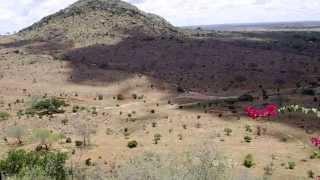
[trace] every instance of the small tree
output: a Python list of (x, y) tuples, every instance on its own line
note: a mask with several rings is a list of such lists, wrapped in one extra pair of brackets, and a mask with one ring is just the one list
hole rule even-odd
[(41, 146), (44, 145), (47, 151), (49, 148), (48, 143), (49, 145), (50, 132), (48, 130), (44, 129), (36, 129), (35, 131), (34, 129), (33, 136), (34, 138), (39, 141)]
[(250, 168), (254, 166), (255, 165), (253, 157), (251, 154), (248, 154), (245, 158), (243, 164), (245, 167)]
[(49, 130), (45, 129), (37, 129), (33, 131), (33, 136), (38, 142), (39, 140), (39, 144), (41, 147), (44, 146), (46, 150), (49, 150), (49, 147), (52, 142), (57, 141), (61, 138), (62, 138), (61, 134), (51, 133)]
[(158, 144), (158, 143), (161, 139), (161, 134), (155, 134), (154, 137), (154, 144)]
[(6, 112), (0, 112), (0, 121), (8, 120), (10, 116), (10, 114)]
[(77, 128), (78, 130), (79, 135), (82, 137), (83, 141), (83, 145), (86, 146), (90, 145), (90, 140), (91, 134), (95, 133), (95, 130), (88, 124), (90, 123), (85, 122), (83, 123), (79, 123)]
[(230, 136), (232, 132), (232, 129), (230, 128), (225, 128), (224, 131), (227, 136)]
[(65, 101), (57, 98), (55, 97), (51, 97), (53, 98), (36, 98), (32, 100), (31, 105), (32, 106), (27, 109), (26, 110), (26, 114), (34, 115), (36, 114), (40, 116), (46, 115), (50, 115), (58, 113), (64, 113), (64, 111), (62, 108), (67, 105)]
[(22, 127), (18, 126), (12, 126), (14, 127), (9, 127), (7, 131), (7, 134), (8, 136), (16, 139), (18, 144), (21, 145), (23, 143), (22, 138), (25, 134), (25, 130)]

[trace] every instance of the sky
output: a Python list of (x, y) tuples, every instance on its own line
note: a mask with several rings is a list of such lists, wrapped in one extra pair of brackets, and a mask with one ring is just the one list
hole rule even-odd
[[(241, 23), (270, 22), (299, 21), (315, 21), (320, 20), (320, 0), (124, 0), (137, 6), (142, 10), (160, 15), (176, 26), (201, 25), (218, 24)], [(30, 25), (44, 17), (60, 10), (75, 2), (77, 0), (0, 0), (0, 34), (17, 31)]]

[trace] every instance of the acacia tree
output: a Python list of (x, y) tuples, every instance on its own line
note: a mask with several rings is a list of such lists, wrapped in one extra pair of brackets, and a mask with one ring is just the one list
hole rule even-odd
[(40, 146), (44, 146), (45, 148), (45, 150), (49, 150), (50, 144), (53, 142), (57, 141), (63, 137), (63, 135), (58, 133), (53, 133), (51, 132), (47, 129), (37, 129), (33, 131), (33, 137), (38, 141)]
[(33, 137), (37, 140), (39, 141), (39, 145), (41, 146), (45, 146), (45, 149), (48, 150), (49, 150), (49, 141), (51, 133), (49, 130), (45, 129), (37, 129), (33, 131)]
[(7, 131), (7, 135), (10, 137), (15, 138), (17, 140), (17, 144), (19, 145), (23, 144), (22, 138), (25, 134), (25, 130), (20, 126), (11, 126), (13, 127), (9, 127)]
[(90, 145), (90, 140), (91, 134), (95, 133), (95, 131), (92, 127), (88, 122), (81, 122), (83, 123), (79, 123), (77, 128), (78, 130), (79, 135), (82, 137), (83, 141), (83, 145), (86, 146)]

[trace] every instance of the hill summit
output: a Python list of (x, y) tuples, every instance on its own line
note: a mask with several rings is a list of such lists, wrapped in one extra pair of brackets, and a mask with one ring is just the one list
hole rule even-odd
[(136, 7), (120, 0), (80, 0), (67, 8), (47, 17), (25, 29), (21, 30), (19, 34), (28, 39), (54, 40), (61, 41), (68, 41), (73, 43), (75, 47), (82, 47), (95, 44), (111, 44), (116, 43), (125, 38), (132, 37), (148, 38), (149, 37), (169, 37), (174, 36), (178, 33), (177, 29), (164, 19), (156, 15), (144, 12), (140, 10)]

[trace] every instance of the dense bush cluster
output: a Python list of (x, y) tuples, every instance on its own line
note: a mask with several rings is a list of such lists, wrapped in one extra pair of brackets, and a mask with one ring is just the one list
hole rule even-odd
[(26, 114), (30, 114), (32, 115), (36, 114), (40, 116), (45, 115), (50, 115), (58, 113), (64, 113), (64, 111), (62, 108), (63, 106), (67, 106), (66, 105), (65, 101), (59, 99), (52, 97), (54, 98), (50, 98), (36, 99), (32, 102), (31, 107), (26, 110)]
[(0, 112), (0, 121), (2, 121), (6, 120), (10, 117), (9, 113), (5, 112)]
[(13, 150), (8, 153), (6, 159), (0, 161), (0, 171), (4, 173), (9, 176), (14, 176), (24, 178), (22, 177), (28, 176), (30, 172), (35, 172), (32, 176), (37, 177), (41, 176), (44, 177), (49, 177), (53, 179), (59, 180), (63, 180), (67, 178), (67, 173), (65, 163), (67, 159), (67, 155), (63, 153), (45, 152), (40, 153), (38, 152), (27, 152), (24, 150)]

